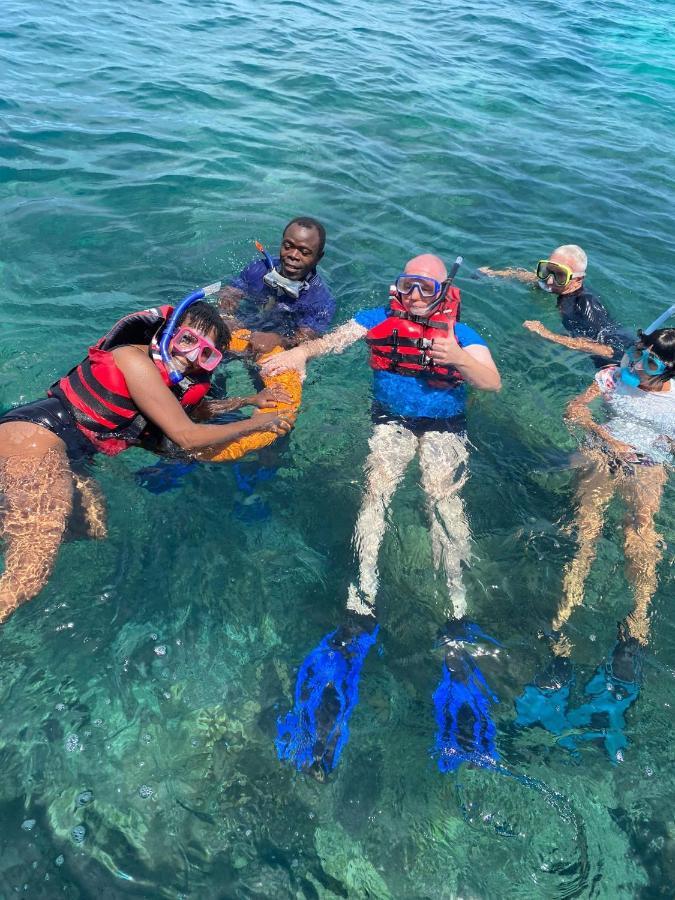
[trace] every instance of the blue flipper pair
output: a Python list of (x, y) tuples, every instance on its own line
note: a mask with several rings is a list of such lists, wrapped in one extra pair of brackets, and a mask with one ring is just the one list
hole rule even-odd
[(376, 641), (379, 628), (373, 617), (354, 615), (342, 626), (326, 635), (304, 660), (297, 677), (294, 708), (283, 718), (278, 718), (275, 744), (279, 759), (293, 762), (297, 770), (307, 772), (321, 782), (334, 769), (349, 738), (349, 719), (358, 701), (358, 685), (362, 668), (369, 649)]
[[(349, 736), (348, 721), (358, 701), (358, 682), (367, 653), (376, 640), (379, 628), (371, 617), (354, 615), (341, 627), (325, 636), (304, 660), (297, 677), (294, 709), (278, 721), (275, 745), (280, 759), (292, 762), (296, 767), (323, 782), (337, 764)], [(498, 758), (494, 740), (496, 730), (490, 716), (490, 703), (497, 700), (472, 657), (463, 645), (485, 639), (496, 643), (474, 624), (456, 620), (446, 631), (442, 642), (448, 646), (444, 659), (442, 680), (433, 696), (438, 728), (435, 745), (440, 772), (454, 771), (463, 761), (486, 767), (495, 767)]]
[(491, 717), (490, 703), (499, 702), (496, 694), (491, 690), (473, 657), (464, 645), (486, 640), (496, 645), (496, 641), (484, 633), (477, 625), (460, 619), (448, 624), (442, 643), (449, 645), (445, 655), (441, 681), (433, 695), (436, 721), (438, 728), (435, 738), (435, 753), (440, 771), (444, 773), (454, 771), (464, 762), (486, 768), (496, 768), (499, 758), (495, 744), (496, 728)]

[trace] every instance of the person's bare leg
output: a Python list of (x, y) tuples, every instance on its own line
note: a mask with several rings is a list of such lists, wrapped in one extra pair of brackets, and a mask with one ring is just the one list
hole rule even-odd
[(72, 506), (73, 485), (71, 473), (63, 442), (44, 428), (27, 423), (8, 423), (0, 426), (0, 490), (3, 494), (3, 508), (0, 533), (5, 545), (5, 568), (0, 580), (0, 624), (20, 605), (35, 596), (46, 583), (51, 572)]
[(385, 528), (385, 516), (393, 495), (417, 449), (418, 440), (411, 431), (398, 424), (388, 423), (375, 426), (369, 443), (370, 451), (365, 465), (366, 486), (354, 533), (353, 542), (359, 561), (359, 591), (354, 585), (350, 585), (347, 606), (349, 610), (363, 615), (367, 614), (374, 615), (374, 607), (378, 586), (377, 559)]
[[(615, 479), (608, 467), (606, 457), (598, 451), (583, 452), (588, 464), (580, 476), (576, 491), (577, 509), (575, 524), (577, 532), (578, 550), (573, 559), (564, 568), (562, 598), (556, 615), (552, 623), (554, 630), (561, 630), (570, 617), (574, 609), (583, 602), (584, 589), (585, 583), (596, 555), (597, 543), (603, 528), (605, 510), (616, 488)], [(569, 656), (572, 646), (568, 638), (563, 634), (553, 647), (555, 654), (562, 656)]]
[(420, 462), (423, 488), (425, 492), (430, 523), (430, 532), (434, 564), (435, 568), (444, 567), (451, 607), (447, 614), (460, 619), (466, 612), (466, 593), (462, 578), (462, 566), (468, 564), (471, 553), (471, 534), (460, 492), (468, 476), (467, 468), (468, 452), (465, 439), (453, 433), (428, 432), (420, 438)]
[(93, 539), (102, 539), (107, 537), (107, 512), (105, 498), (100, 486), (93, 477), (73, 472), (75, 486), (80, 495), (88, 535)]
[(624, 542), (626, 565), (626, 576), (634, 590), (634, 611), (627, 617), (626, 622), (630, 635), (643, 645), (647, 643), (649, 632), (649, 606), (657, 585), (657, 567), (662, 557), (662, 537), (655, 529), (654, 518), (659, 508), (667, 474), (664, 466), (636, 466), (634, 476), (625, 479), (621, 485), (621, 492), (627, 505), (627, 513), (624, 523)]

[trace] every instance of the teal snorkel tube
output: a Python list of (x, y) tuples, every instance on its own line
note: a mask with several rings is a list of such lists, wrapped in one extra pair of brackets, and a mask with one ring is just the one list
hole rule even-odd
[[(640, 381), (639, 377), (635, 372), (624, 356), (621, 365), (621, 379), (623, 383), (631, 387), (636, 388), (640, 385)], [(675, 315), (675, 304), (667, 309), (652, 322), (642, 333), (648, 335), (655, 331), (664, 325), (666, 321)]]
[(169, 374), (170, 384), (177, 385), (185, 375), (174, 367), (169, 350), (170, 343), (180, 319), (188, 308), (195, 302), (218, 292), (222, 286), (222, 282), (217, 282), (200, 289), (188, 295), (176, 306), (163, 331), (159, 344), (160, 354)]
[(664, 325), (667, 320), (673, 316), (675, 316), (675, 303), (665, 311), (647, 327), (644, 331), (645, 334), (650, 334)]

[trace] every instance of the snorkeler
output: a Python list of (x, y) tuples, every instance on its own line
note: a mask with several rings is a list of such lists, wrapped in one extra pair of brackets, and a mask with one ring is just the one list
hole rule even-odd
[[(567, 730), (590, 725), (592, 730), (584, 736), (563, 736), (559, 743), (574, 750), (577, 741), (602, 737), (611, 759), (617, 761), (627, 741), (623, 733), (623, 714), (639, 693), (643, 654), (649, 640), (649, 607), (657, 586), (657, 567), (662, 555), (663, 542), (653, 523), (675, 455), (675, 328), (651, 328), (638, 334), (638, 342), (627, 350), (620, 366), (610, 366), (598, 372), (592, 385), (567, 406), (567, 424), (584, 428), (587, 442), (582, 451), (584, 465), (577, 486), (577, 511), (575, 521), (579, 549), (564, 570), (561, 602), (553, 622), (553, 661), (547, 672), (528, 688), (516, 704), (519, 725), (540, 723), (559, 736)], [(618, 640), (606, 664), (601, 666), (584, 690), (589, 700), (571, 713), (566, 711), (572, 677), (570, 657), (573, 645), (563, 629), (575, 608), (583, 603), (584, 586), (596, 554), (596, 545), (602, 531), (605, 509), (617, 491), (627, 507), (623, 526), (626, 575), (634, 594), (634, 609), (619, 626)], [(597, 424), (588, 406), (602, 396), (609, 418), (605, 424)]]
[(114, 456), (133, 445), (155, 449), (165, 437), (186, 452), (205, 459), (239, 437), (259, 431), (287, 432), (291, 426), (282, 414), (257, 414), (243, 421), (226, 424), (205, 424), (201, 421), (248, 404), (264, 408), (287, 396), (283, 391), (268, 390), (249, 399), (206, 400), (212, 376), (231, 337), (216, 308), (201, 300), (208, 288), (185, 299), (175, 311), (169, 305), (126, 315), (88, 351), (87, 358), (51, 386), (45, 399), (14, 408), (0, 418), (0, 490), (5, 494), (0, 534), (5, 544), (5, 568), (0, 580), (0, 623), (21, 604), (35, 596), (47, 582), (73, 506), (74, 488), (79, 491), (90, 537), (106, 536), (104, 500), (94, 480), (82, 472), (81, 466), (98, 451)]
[[(347, 623), (331, 634), (307, 657), (298, 677), (294, 709), (279, 725), (277, 748), (280, 756), (321, 777), (335, 766), (346, 740), (348, 719), (355, 705), (359, 674), (367, 651), (378, 635), (375, 615), (379, 576), (376, 562), (384, 534), (386, 513), (396, 489), (414, 455), (419, 454), (435, 566), (444, 568), (450, 604), (443, 679), (434, 697), (439, 725), (437, 740), (440, 767), (447, 771), (467, 759), (483, 764), (494, 755), (491, 730), (480, 719), (487, 715), (487, 701), (475, 665), (463, 648), (481, 637), (463, 621), (467, 604), (461, 569), (470, 557), (470, 532), (460, 491), (467, 478), (468, 452), (465, 421), (466, 385), (489, 391), (500, 390), (500, 376), (485, 341), (472, 329), (459, 321), (460, 291), (451, 284), (460, 259), (449, 276), (441, 259), (426, 253), (409, 261), (391, 291), (390, 306), (360, 311), (354, 318), (324, 337), (289, 350), (263, 365), (263, 371), (275, 373), (290, 368), (303, 372), (307, 359), (329, 353), (338, 353), (359, 339), (367, 340), (374, 377), (373, 430), (365, 469), (367, 481), (353, 540), (359, 559), (359, 582), (348, 587)], [(472, 720), (468, 732), (458, 736), (459, 718)]]
[[(255, 352), (265, 352), (277, 346), (288, 348), (323, 335), (330, 325), (335, 313), (335, 301), (317, 269), (317, 265), (324, 255), (326, 232), (322, 223), (312, 217), (300, 216), (290, 221), (284, 229), (278, 257), (271, 257), (260, 244), (256, 244), (263, 257), (252, 260), (218, 295), (221, 309), (231, 327), (243, 326), (253, 329), (250, 340)], [(244, 297), (256, 307), (253, 311), (239, 310)]]
[(563, 327), (569, 336), (553, 333), (538, 320), (528, 320), (523, 323), (525, 328), (551, 342), (579, 351), (593, 355), (598, 366), (606, 365), (611, 360), (618, 361), (627, 345), (633, 338), (620, 331), (597, 296), (586, 287), (587, 254), (579, 246), (572, 244), (561, 246), (554, 250), (548, 259), (540, 260), (535, 271), (518, 268), (497, 270), (482, 266), (477, 271), (487, 276), (511, 278), (530, 284), (535, 284), (542, 290), (555, 295)]

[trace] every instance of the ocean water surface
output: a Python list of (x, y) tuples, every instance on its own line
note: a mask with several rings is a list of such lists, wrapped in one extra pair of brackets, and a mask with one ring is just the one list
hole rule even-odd
[[(442, 580), (434, 576), (418, 468), (414, 463), (395, 498), (380, 560), (380, 649), (367, 659), (349, 743), (331, 780), (322, 785), (279, 763), (273, 744), (276, 718), (289, 708), (298, 664), (324, 633), (338, 624), (355, 565), (350, 540), (359, 505), (370, 426), (370, 377), (363, 346), (312, 364), (297, 428), (284, 444), (239, 466), (201, 466), (172, 491), (157, 496), (139, 487), (134, 474), (154, 459), (139, 450), (94, 464), (109, 504), (109, 539), (64, 543), (50, 584), (0, 631), (0, 897), (332, 898), (669, 897), (675, 883), (675, 781), (672, 746), (675, 649), (672, 549), (663, 554), (643, 690), (627, 715), (625, 758), (611, 762), (599, 742), (570, 755), (545, 730), (514, 727), (514, 700), (548, 656), (538, 634), (555, 613), (564, 563), (571, 557), (575, 440), (561, 421), (566, 402), (593, 378), (592, 362), (523, 331), (522, 320), (536, 318), (560, 330), (551, 298), (513, 282), (470, 278), (479, 265), (531, 267), (559, 243), (578, 242), (589, 252), (589, 282), (625, 327), (643, 327), (670, 303), (675, 243), (675, 1), (517, 0), (309, 3), (292, 0), (130, 0), (122, 5), (90, 0), (4, 0), (0, 12), (0, 399), (3, 409), (39, 397), (122, 313), (181, 298), (196, 287), (236, 273), (252, 256), (255, 237), (274, 249), (285, 221), (299, 213), (318, 216), (329, 230), (323, 271), (338, 299), (337, 323), (382, 300), (405, 259), (423, 250), (466, 259), (457, 281), (464, 294), (463, 318), (485, 337), (504, 376), (500, 395), (474, 395), (470, 405), (471, 477), (464, 490), (476, 553), (467, 576), (470, 615), (504, 645), (484, 669), (501, 702), (496, 708), (497, 745), (510, 776), (468, 767), (442, 776), (433, 757), (433, 695), (443, 659), (435, 641), (447, 606)], [(612, 504), (582, 608), (572, 617), (577, 703), (632, 602), (623, 573), (621, 507)], [(668, 547), (675, 545), (675, 501), (671, 482), (656, 523)], [(228, 391), (249, 391), (248, 374), (238, 363), (228, 368)], [(262, 466), (275, 475), (255, 481)]]

